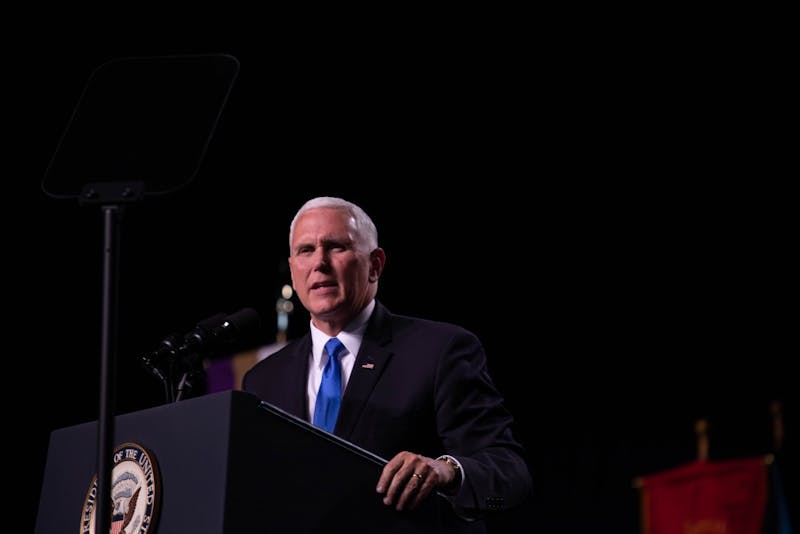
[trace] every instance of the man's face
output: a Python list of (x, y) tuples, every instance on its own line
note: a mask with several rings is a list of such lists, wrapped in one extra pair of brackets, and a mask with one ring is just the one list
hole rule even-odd
[(296, 222), (292, 238), (289, 262), (293, 286), (300, 300), (317, 324), (316, 319), (337, 323), (342, 328), (374, 297), (375, 287), (370, 281), (370, 253), (356, 250), (354, 222), (346, 210), (331, 208), (316, 208), (303, 213)]

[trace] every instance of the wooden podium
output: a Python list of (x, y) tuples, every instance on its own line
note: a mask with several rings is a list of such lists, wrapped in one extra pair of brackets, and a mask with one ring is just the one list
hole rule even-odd
[[(161, 491), (157, 493), (156, 512), (150, 532), (162, 534), (196, 534), (354, 532), (406, 533), (447, 532), (452, 521), (459, 521), (442, 498), (434, 494), (418, 510), (398, 512), (384, 504), (374, 489), (386, 460), (311, 425), (242, 391), (226, 391), (118, 416), (115, 420), (115, 445), (128, 442), (140, 445), (152, 454), (157, 465)], [(97, 421), (52, 431), (35, 530), (36, 534), (59, 534), (82, 531), (85, 501), (96, 471)]]

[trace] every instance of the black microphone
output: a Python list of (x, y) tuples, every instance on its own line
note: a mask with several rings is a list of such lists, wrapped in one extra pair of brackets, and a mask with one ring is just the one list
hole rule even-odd
[(199, 356), (222, 351), (232, 351), (237, 347), (254, 341), (260, 333), (261, 327), (261, 319), (258, 313), (251, 308), (245, 308), (229, 315), (218, 314), (200, 321), (194, 329), (185, 335), (183, 343), (176, 352), (190, 362)]
[(197, 326), (185, 335), (182, 342), (175, 352), (180, 355), (194, 354), (203, 353), (211, 349), (214, 342), (213, 330), (219, 327), (226, 319), (226, 314), (219, 313), (198, 322)]
[(239, 346), (254, 342), (260, 333), (261, 327), (261, 319), (258, 313), (251, 308), (245, 308), (229, 315), (219, 313), (198, 322), (196, 327), (183, 336), (177, 333), (172, 333), (159, 343), (158, 347), (140, 358), (145, 369), (163, 382), (167, 382), (167, 375), (174, 371), (182, 372), (193, 369), (202, 361), (202, 357), (210, 355), (215, 352), (225, 351), (232, 352)]
[(145, 369), (162, 381), (167, 381), (166, 377), (162, 371), (162, 367), (165, 362), (171, 364), (176, 357), (177, 351), (183, 342), (183, 338), (177, 333), (172, 333), (161, 341), (157, 348), (151, 352), (141, 356), (141, 362)]
[(261, 332), (261, 318), (257, 312), (251, 308), (244, 308), (226, 317), (222, 324), (212, 329), (212, 335), (222, 344), (228, 344), (232, 343), (241, 345), (255, 341)]

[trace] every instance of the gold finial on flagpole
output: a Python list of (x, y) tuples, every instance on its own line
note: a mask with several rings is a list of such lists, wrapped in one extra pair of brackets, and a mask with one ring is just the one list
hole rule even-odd
[(781, 451), (783, 441), (784, 431), (782, 412), (782, 403), (778, 400), (773, 400), (770, 406), (770, 410), (772, 418), (773, 442), (773, 453), (777, 453)]
[(697, 460), (704, 462), (708, 460), (709, 452), (709, 437), (708, 433), (709, 423), (707, 418), (700, 418), (695, 423), (695, 431), (697, 439)]

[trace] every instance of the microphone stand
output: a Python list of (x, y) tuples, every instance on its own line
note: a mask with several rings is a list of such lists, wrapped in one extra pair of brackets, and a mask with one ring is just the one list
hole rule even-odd
[(196, 381), (202, 381), (202, 363), (203, 357), (209, 354), (193, 351), (184, 357), (182, 362), (185, 367), (178, 383), (176, 393), (172, 402), (178, 402), (184, 398), (186, 392), (194, 389), (200, 385)]
[[(187, 370), (182, 376), (179, 382), (177, 389), (177, 393), (174, 398), (174, 402), (178, 402), (178, 401), (182, 400), (183, 395), (188, 382), (189, 373)], [(191, 388), (191, 384), (188, 384), (189, 388)]]

